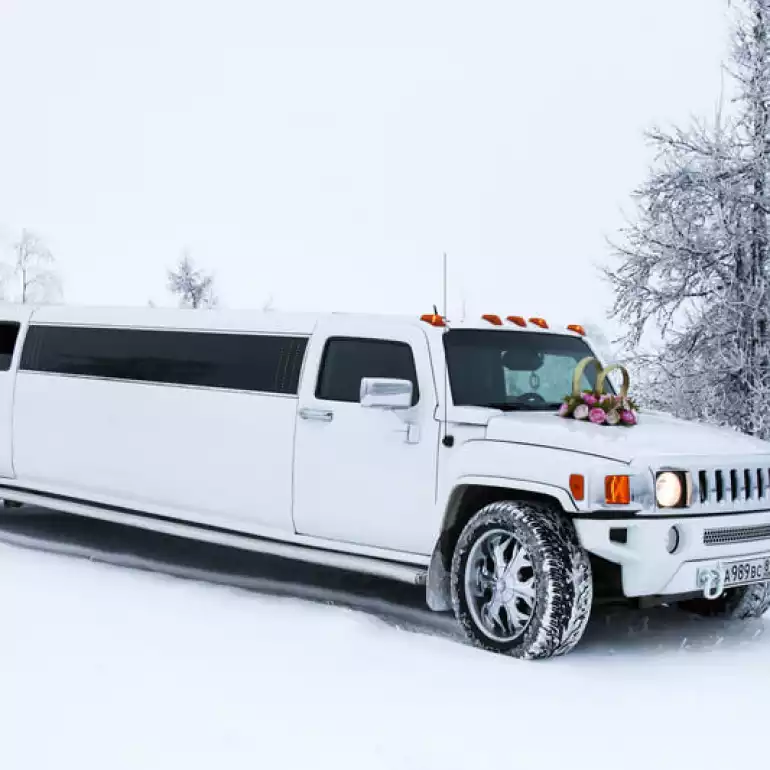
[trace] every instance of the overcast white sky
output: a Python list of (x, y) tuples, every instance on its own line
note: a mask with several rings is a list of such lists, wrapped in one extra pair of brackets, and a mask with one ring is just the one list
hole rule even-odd
[(720, 86), (720, 63), (726, 51), (726, 0), (528, 0), (103, 0), (0, 0), (0, 231), (5, 247), (23, 225), (45, 236), (60, 262), (68, 302), (138, 304), (164, 299), (165, 272), (186, 245), (200, 264), (215, 271), (223, 301), (231, 307), (260, 306), (272, 293), (277, 308), (425, 312), (440, 299), (441, 252), (449, 252), (451, 310), (465, 295), (468, 311), (554, 315), (563, 320), (601, 319), (611, 297), (591, 265), (608, 257), (605, 237), (615, 235), (632, 189), (643, 180), (650, 157), (641, 133), (654, 122), (687, 121), (691, 114), (712, 114)]

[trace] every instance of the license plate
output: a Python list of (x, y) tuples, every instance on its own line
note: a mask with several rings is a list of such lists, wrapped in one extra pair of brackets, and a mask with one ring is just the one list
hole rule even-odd
[(756, 559), (750, 559), (723, 563), (722, 566), (724, 571), (725, 587), (770, 581), (770, 557), (764, 557)]

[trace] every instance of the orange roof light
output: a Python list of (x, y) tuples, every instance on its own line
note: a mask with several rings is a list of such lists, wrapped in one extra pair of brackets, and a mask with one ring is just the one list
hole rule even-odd
[(585, 328), (581, 325), (577, 324), (572, 324), (566, 327), (568, 330), (576, 333), (582, 336), (586, 336)]
[(516, 316), (512, 315), (507, 317), (508, 321), (520, 327), (526, 327), (527, 324), (525, 318), (521, 316)]
[(493, 325), (498, 326), (502, 326), (503, 324), (502, 320), (498, 315), (490, 314), (486, 314), (482, 316), (482, 319), (488, 322)]
[(535, 317), (529, 319), (530, 323), (543, 329), (549, 329), (547, 322), (542, 318)]
[(445, 319), (440, 315), (434, 313), (432, 314), (425, 314), (421, 316), (421, 321), (425, 322), (435, 327), (446, 327)]
[(630, 476), (613, 475), (605, 477), (605, 500), (607, 504), (616, 505), (626, 505), (631, 502), (630, 485)]
[(577, 474), (572, 474), (569, 478), (569, 485), (573, 498), (577, 501), (583, 501), (585, 498), (585, 479), (583, 475)]

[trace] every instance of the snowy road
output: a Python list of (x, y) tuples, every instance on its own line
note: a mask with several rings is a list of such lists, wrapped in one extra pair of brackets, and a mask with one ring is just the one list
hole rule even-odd
[[(213, 585), (4, 544), (0, 545), (0, 767), (4, 770), (176, 770), (309, 767), (341, 770), (491, 768), (613, 768), (689, 767), (730, 769), (765, 763), (764, 732), (770, 683), (770, 620), (733, 624), (695, 619), (669, 611), (597, 614), (580, 649), (563, 659), (532, 665), (486, 654), (458, 642), (448, 619), (424, 612), (413, 589), (230, 552), (40, 512), (32, 516), (0, 516), (0, 537), (28, 543), (45, 541), (76, 552), (97, 551), (133, 567), (165, 566), (166, 571), (239, 585)], [(376, 590), (386, 594), (385, 603), (372, 601)]]

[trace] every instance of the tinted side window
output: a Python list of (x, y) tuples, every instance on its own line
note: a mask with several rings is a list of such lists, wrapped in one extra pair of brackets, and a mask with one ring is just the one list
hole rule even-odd
[(10, 368), (20, 327), (20, 323), (2, 322), (0, 325), (0, 371), (8, 371)]
[(332, 338), (327, 341), (316, 391), (316, 397), (325, 400), (348, 402), (359, 402), (361, 380), (365, 377), (397, 378), (411, 381), (413, 386), (412, 404), (418, 403), (419, 393), (415, 365), (411, 348), (407, 343), (378, 340), (351, 338)]
[(305, 338), (177, 331), (36, 326), (29, 329), (20, 365), (23, 370), (126, 380), (290, 394), (297, 394), (301, 366), (307, 342)]

